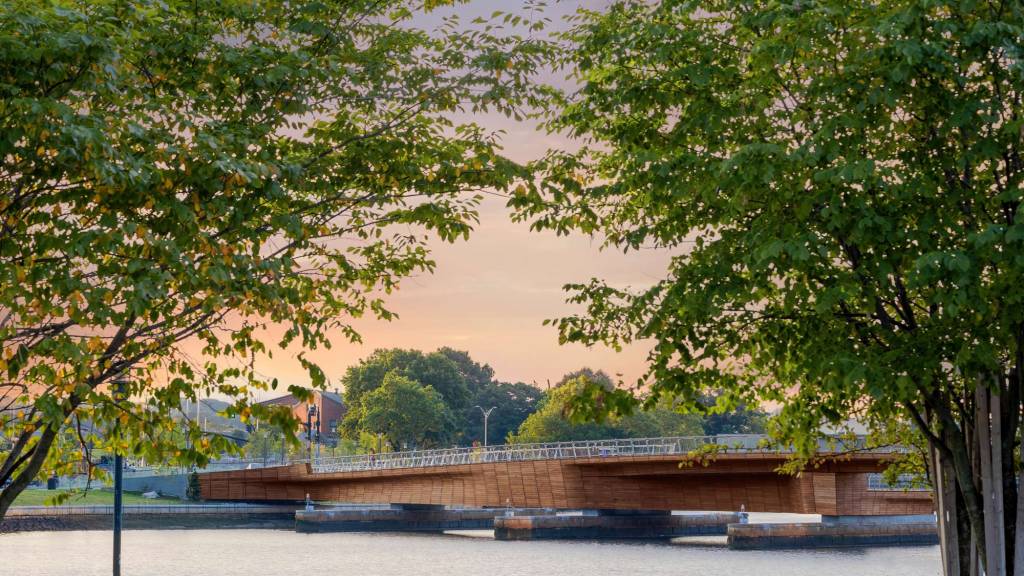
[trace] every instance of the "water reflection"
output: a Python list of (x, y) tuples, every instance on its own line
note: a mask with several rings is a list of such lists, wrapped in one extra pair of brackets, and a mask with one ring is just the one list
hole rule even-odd
[[(747, 574), (753, 576), (932, 576), (940, 573), (937, 547), (876, 548), (782, 551), (733, 551), (725, 548), (724, 537), (683, 538), (670, 543), (622, 542), (497, 542), (486, 532), (463, 532), (447, 535), (388, 534), (300, 534), (289, 531), (259, 530), (185, 530), (177, 531), (129, 531), (124, 534), (124, 573), (139, 576), (215, 575), (232, 576), (264, 576), (312, 574), (365, 576), (472, 575), (556, 575), (569, 576), (642, 575), (702, 576)], [(110, 534), (106, 532), (38, 532), (0, 535), (0, 573), (23, 576), (104, 576), (110, 573)]]

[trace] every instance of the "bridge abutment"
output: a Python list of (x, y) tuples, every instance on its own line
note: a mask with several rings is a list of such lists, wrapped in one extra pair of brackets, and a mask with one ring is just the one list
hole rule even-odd
[(910, 515), (864, 516), (837, 516), (823, 515), (821, 523), (789, 523), (735, 524), (728, 527), (728, 547), (735, 549), (764, 549), (863, 546), (933, 545), (939, 542), (936, 521), (934, 515)]
[(674, 515), (668, 511), (634, 510), (595, 510), (571, 515), (567, 514), (521, 515), (496, 517), (494, 523), (495, 539), (500, 540), (616, 539), (667, 539), (683, 536), (706, 535), (725, 535), (729, 524), (739, 522), (739, 513), (717, 513)]
[[(495, 524), (495, 517), (506, 513), (506, 509), (492, 508), (449, 508), (443, 505), (411, 504), (392, 504), (388, 507), (340, 508), (307, 511), (301, 510), (295, 513), (296, 530), (300, 532), (440, 532), (452, 530), (491, 530)], [(520, 510), (519, 513), (533, 513), (539, 510)]]

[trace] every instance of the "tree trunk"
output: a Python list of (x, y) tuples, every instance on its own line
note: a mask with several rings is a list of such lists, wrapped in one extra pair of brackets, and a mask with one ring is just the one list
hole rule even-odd
[(1021, 405), (1024, 395), (1012, 387), (1023, 385), (1016, 376), (1001, 379), (985, 373), (976, 379), (976, 388), (957, 401), (965, 410), (954, 411), (930, 398), (929, 406), (933, 407), (925, 423), (936, 427), (926, 429), (931, 447), (928, 460), (929, 473), (934, 487), (943, 572), (947, 576), (1024, 576), (1024, 498), (1020, 498), (1018, 487), (1024, 482), (1024, 470), (1020, 470), (1018, 462), (1024, 459), (1024, 445), (1019, 445), (1018, 436), (1021, 429)]
[[(1016, 512), (1016, 527), (1014, 545), (1015, 558), (1013, 576), (1024, 576), (1024, 498), (1022, 498), (1018, 490)], [(1024, 469), (1018, 475), (1018, 486), (1024, 485)], [(1024, 442), (1022, 442), (1020, 448), (1020, 454), (1021, 462), (1024, 462)]]
[(992, 410), (990, 390), (980, 377), (975, 392), (975, 422), (977, 445), (977, 453), (980, 464), (984, 522), (984, 564), (986, 576), (1005, 576), (1002, 565), (1005, 554), (1005, 546), (1001, 545), (1003, 540), (1003, 531), (1002, 512), (997, 495), (996, 487), (1002, 488), (1001, 468), (996, 468), (995, 455), (1001, 453), (1001, 444), (995, 448), (998, 439), (992, 416), (997, 410)]
[(940, 540), (940, 549), (943, 568), (943, 573), (948, 576), (968, 576), (967, 565), (961, 566), (958, 533), (959, 520), (957, 516), (957, 491), (950, 464), (938, 449), (931, 447), (929, 465), (933, 487), (935, 488), (936, 514)]
[(56, 427), (46, 427), (42, 431), (36, 444), (31, 448), (34, 452), (20, 472), (17, 472), (10, 484), (0, 492), (0, 521), (2, 521), (7, 511), (13, 503), (14, 499), (21, 493), (38, 474), (44, 463), (58, 431)]

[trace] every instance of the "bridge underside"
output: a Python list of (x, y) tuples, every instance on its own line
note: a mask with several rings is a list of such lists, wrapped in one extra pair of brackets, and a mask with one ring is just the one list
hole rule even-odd
[(314, 474), (307, 464), (200, 474), (202, 497), (209, 500), (259, 501), (303, 500), (308, 493), (312, 500), (375, 504), (403, 503), (458, 506), (575, 509), (732, 511), (744, 508), (753, 512), (785, 512), (845, 516), (929, 514), (934, 510), (929, 492), (869, 491), (868, 476), (884, 469), (887, 457), (873, 454), (848, 456), (794, 477), (775, 472), (785, 457), (771, 454), (723, 454), (704, 465), (680, 466), (680, 456), (627, 456), (564, 460), (540, 460)]

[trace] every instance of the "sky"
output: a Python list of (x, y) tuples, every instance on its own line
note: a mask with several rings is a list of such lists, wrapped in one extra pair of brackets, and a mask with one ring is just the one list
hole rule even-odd
[[(389, 322), (363, 319), (354, 324), (364, 339), (362, 344), (349, 344), (339, 332), (332, 340), (332, 350), (316, 350), (308, 356), (326, 371), (332, 387), (337, 387), (345, 369), (377, 348), (400, 347), (430, 351), (445, 346), (468, 351), (476, 361), (491, 365), (498, 380), (530, 382), (542, 387), (583, 366), (601, 369), (630, 383), (643, 374), (648, 347), (642, 342), (617, 352), (607, 348), (559, 344), (556, 328), (542, 325), (543, 320), (565, 316), (580, 309), (566, 303), (562, 285), (600, 277), (617, 286), (646, 287), (663, 275), (669, 255), (654, 250), (628, 253), (599, 250), (599, 241), (582, 236), (558, 237), (553, 234), (530, 232), (528, 224), (512, 222), (501, 198), (487, 197), (480, 208), (480, 222), (468, 240), (454, 244), (434, 243), (431, 248), (437, 265), (435, 273), (408, 278), (388, 300), (388, 305), (400, 318)], [(516, 161), (528, 161), (552, 147), (573, 148), (573, 142), (497, 116), (477, 116), (472, 119), (487, 128), (508, 131), (502, 140), (506, 155)], [(295, 358), (296, 349), (259, 363), (258, 371), (286, 383), (308, 384), (308, 377)], [(510, 11), (520, 5), (516, 1), (478, 0), (457, 9), (464, 22), (499, 9)], [(578, 5), (597, 8), (596, 2), (557, 2), (548, 10), (554, 20), (575, 10)], [(544, 80), (565, 85), (559, 78), (547, 76)], [(436, 14), (422, 24), (428, 26), (439, 18)]]

